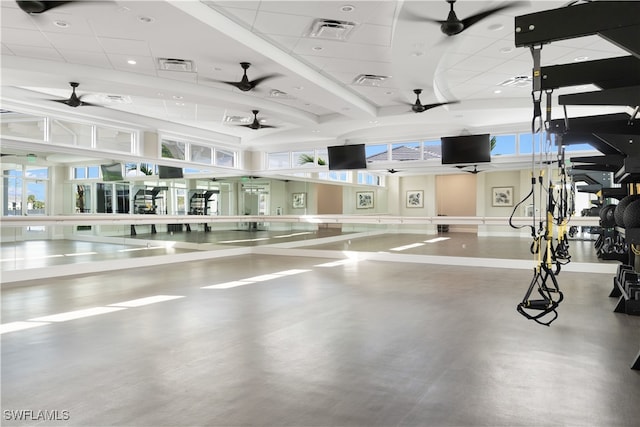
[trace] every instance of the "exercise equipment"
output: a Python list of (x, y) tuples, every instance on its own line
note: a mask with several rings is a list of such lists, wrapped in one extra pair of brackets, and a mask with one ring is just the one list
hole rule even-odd
[(625, 228), (640, 228), (640, 195), (635, 200), (631, 201), (623, 212), (623, 224)]
[(620, 227), (625, 227), (624, 222), (624, 212), (628, 205), (635, 200), (640, 199), (640, 195), (628, 195), (620, 200), (615, 210), (614, 214), (616, 225)]

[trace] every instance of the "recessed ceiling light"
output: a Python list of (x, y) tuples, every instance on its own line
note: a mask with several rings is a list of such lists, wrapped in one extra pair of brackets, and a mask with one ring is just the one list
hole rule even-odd
[(218, 67), (214, 67), (213, 70), (216, 71), (222, 71), (222, 68)]
[(295, 86), (294, 89), (298, 90), (302, 90), (305, 88), (302, 86)]
[(313, 104), (309, 103), (306, 103), (303, 105), (307, 106), (311, 106)]
[(176, 106), (183, 106), (186, 104), (182, 102), (176, 102), (176, 104), (175, 102)]
[(165, 95), (161, 92), (159, 92), (158, 91), (157, 96), (163, 96)]
[(411, 53), (411, 56), (415, 57), (419, 57), (423, 55), (424, 53), (420, 51), (415, 51)]
[(395, 93), (392, 91), (388, 91), (384, 93), (387, 95), (391, 95)]
[(372, 120), (368, 122), (371, 124), (377, 124), (378, 122), (378, 120)]
[(60, 20), (55, 20), (57, 21), (53, 21), (54, 25), (60, 28), (69, 28), (70, 26), (70, 24), (64, 21)]
[(131, 65), (135, 65), (138, 63), (135, 60), (131, 59), (126, 61), (128, 62), (127, 63)]
[(502, 90), (498, 89), (497, 89), (493, 91), (494, 94), (498, 94), (502, 92)]
[(499, 49), (500, 54), (501, 53), (510, 53), (514, 50), (513, 47), (503, 47)]
[(146, 16), (139, 16), (138, 19), (140, 22), (145, 23), (150, 23), (154, 22), (154, 18)]
[(322, 46), (316, 46), (312, 47), (312, 50), (316, 51), (320, 51), (324, 49), (323, 48)]
[(339, 9), (343, 12), (351, 12), (355, 10), (355, 7), (352, 5), (344, 5)]
[(590, 58), (587, 56), (577, 56), (579, 57), (575, 57), (574, 60), (576, 62), (581, 62), (586, 61)]
[(498, 31), (503, 29), (505, 25), (497, 23), (495, 24), (493, 24), (487, 27), (489, 31)]
[(183, 96), (178, 95), (174, 95), (173, 98), (174, 99), (176, 100), (183, 99)]

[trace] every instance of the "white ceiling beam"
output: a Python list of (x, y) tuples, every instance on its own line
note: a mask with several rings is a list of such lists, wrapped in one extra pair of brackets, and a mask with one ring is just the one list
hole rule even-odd
[(303, 78), (324, 88), (326, 92), (335, 95), (354, 108), (370, 117), (375, 117), (377, 113), (376, 106), (368, 102), (350, 90), (319, 72), (263, 38), (255, 34), (248, 29), (199, 1), (166, 0), (168, 3), (187, 14), (264, 56), (272, 60)]

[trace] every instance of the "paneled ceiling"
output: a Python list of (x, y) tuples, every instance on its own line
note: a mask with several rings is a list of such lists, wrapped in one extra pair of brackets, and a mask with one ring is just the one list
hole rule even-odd
[[(386, 1), (75, 1), (36, 15), (25, 14), (14, 1), (1, 1), (2, 109), (18, 108), (91, 118), (120, 120), (154, 129), (205, 131), (239, 147), (257, 149), (444, 136), (480, 130), (494, 132), (532, 121), (531, 83), (499, 86), (510, 79), (531, 77), (532, 59), (528, 48), (514, 48), (514, 16), (571, 5), (564, 1), (528, 1), (492, 15), (451, 38), (442, 34), (438, 25), (409, 18), (417, 16), (445, 19), (450, 7), (444, 0)], [(625, 51), (594, 35), (550, 44), (542, 48), (542, 66), (628, 55)], [(352, 27), (345, 41), (312, 36), (315, 20), (347, 21)], [(219, 81), (239, 81), (242, 75), (241, 61), (252, 63), (247, 72), (250, 80), (275, 74), (247, 93)], [(455, 11), (461, 19), (501, 3), (487, 1), (461, 0), (455, 3)], [(72, 92), (68, 82), (79, 82), (77, 92), (83, 101), (99, 105), (74, 108), (50, 100), (68, 98)], [(460, 101), (417, 114), (410, 111), (417, 88), (422, 89), (421, 101), (425, 104), (452, 101)], [(595, 114), (613, 111), (602, 107), (577, 107), (568, 112), (572, 115)], [(238, 125), (251, 123), (255, 109), (261, 122), (275, 127), (256, 130)], [(336, 30), (326, 23), (320, 26), (321, 35), (335, 36)], [(365, 78), (365, 84), (355, 82), (361, 74), (387, 78)], [(172, 59), (168, 70), (160, 67), (161, 58)], [(562, 89), (558, 94), (587, 89), (579, 87)], [(562, 116), (561, 108), (554, 108), (554, 117)]]

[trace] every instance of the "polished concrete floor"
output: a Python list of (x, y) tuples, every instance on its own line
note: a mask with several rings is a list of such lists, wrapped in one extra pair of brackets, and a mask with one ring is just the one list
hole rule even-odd
[(615, 300), (607, 297), (613, 278), (602, 274), (562, 273), (558, 278), (565, 295), (557, 320), (548, 328), (522, 318), (515, 310), (531, 279), (531, 271), (516, 270), (309, 258), (251, 254), (243, 256), (36, 281), (2, 290), (2, 425), (153, 426), (637, 426), (640, 419), (640, 373), (629, 368), (640, 347), (640, 317), (612, 313)]
[[(515, 237), (480, 237), (472, 233), (441, 233), (437, 235), (414, 233), (385, 233), (381, 230), (372, 229), (372, 234), (343, 232), (338, 229), (329, 228), (309, 231), (273, 231), (263, 230), (251, 231), (239, 230), (178, 232), (140, 233), (134, 237), (128, 236), (111, 237), (109, 242), (101, 242), (77, 240), (29, 240), (14, 242), (3, 242), (0, 246), (0, 271), (5, 271), (94, 262), (185, 253), (202, 250), (221, 250), (233, 247), (247, 247), (288, 244), (301, 250), (307, 249), (339, 251), (382, 252), (400, 254), (530, 260), (535, 259), (530, 250), (531, 239)], [(570, 239), (571, 260), (576, 262), (620, 264), (616, 261), (602, 261), (597, 258), (592, 239)]]

